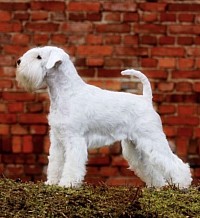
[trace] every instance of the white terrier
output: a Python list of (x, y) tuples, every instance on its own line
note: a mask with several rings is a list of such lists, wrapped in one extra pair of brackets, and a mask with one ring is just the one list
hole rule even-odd
[(24, 87), (28, 91), (35, 91), (47, 86), (51, 102), (48, 120), (51, 128), (50, 133), (50, 140), (49, 163), (47, 171), (47, 180), (46, 184), (56, 184), (67, 187), (78, 187), (82, 182), (86, 173), (87, 149), (100, 147), (104, 145), (109, 145), (117, 141), (121, 141), (123, 155), (128, 162), (132, 170), (149, 186), (161, 187), (172, 183), (182, 188), (188, 187), (192, 182), (189, 166), (176, 156), (172, 152), (169, 146), (162, 128), (160, 117), (155, 111), (152, 105), (152, 93), (150, 84), (145, 75), (138, 71), (134, 70), (128, 70), (122, 71), (122, 75), (133, 75), (139, 78), (143, 84), (143, 95), (136, 95), (128, 93), (108, 91), (85, 83), (78, 74), (68, 55), (62, 49), (55, 47), (48, 46), (30, 49), (17, 62), (17, 69), (16, 78), (20, 86)]

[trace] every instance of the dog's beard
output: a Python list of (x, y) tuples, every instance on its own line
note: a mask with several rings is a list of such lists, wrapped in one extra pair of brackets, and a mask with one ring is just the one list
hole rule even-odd
[(25, 65), (21, 64), (17, 69), (16, 75), (16, 79), (18, 83), (19, 87), (21, 87), (25, 89), (26, 91), (31, 92), (35, 91), (39, 89), (43, 89), (46, 88), (46, 84), (44, 80), (45, 75), (41, 66), (36, 65), (32, 64)]

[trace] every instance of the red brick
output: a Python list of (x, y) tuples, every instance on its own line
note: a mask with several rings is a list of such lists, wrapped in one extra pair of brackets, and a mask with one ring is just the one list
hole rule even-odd
[(38, 112), (42, 112), (43, 110), (43, 104), (41, 103), (28, 103), (26, 108), (27, 110), (27, 112), (34, 113)]
[(0, 6), (1, 10), (11, 11), (26, 10), (24, 11), (29, 10), (27, 9), (31, 6), (30, 5), (29, 3), (17, 2), (0, 2)]
[(165, 133), (167, 137), (175, 137), (177, 134), (176, 127), (172, 126), (165, 126), (163, 127), (164, 133)]
[(156, 67), (158, 62), (156, 59), (150, 58), (142, 58), (141, 61), (141, 66), (144, 67), (151, 68), (152, 67)]
[(167, 92), (175, 90), (174, 89), (174, 83), (170, 82), (160, 82), (158, 85), (158, 90), (162, 91), (163, 92)]
[(0, 16), (0, 22), (3, 21), (3, 22), (8, 21), (12, 20), (11, 19), (11, 13), (7, 11), (1, 11)]
[(44, 22), (36, 23), (38, 22), (34, 22), (32, 23), (27, 23), (25, 27), (28, 31), (35, 32), (54, 32), (58, 31), (59, 26), (60, 25), (56, 23)]
[(86, 20), (91, 21), (101, 21), (101, 14), (97, 13), (92, 13), (88, 12), (86, 15)]
[(177, 137), (176, 144), (176, 152), (178, 156), (185, 156), (187, 155), (188, 147), (188, 140), (185, 138), (179, 137), (178, 139)]
[(199, 119), (198, 117), (190, 116), (167, 116), (169, 117), (165, 117), (163, 118), (163, 122), (164, 124), (175, 125), (182, 125), (197, 126), (199, 123)]
[(115, 35), (115, 37), (112, 36), (114, 35), (110, 35), (106, 36), (106, 38), (104, 40), (106, 44), (111, 45), (116, 44), (120, 44), (121, 40), (121, 37), (119, 35)]
[(153, 22), (156, 22), (158, 19), (158, 14), (156, 13), (145, 13), (143, 14), (141, 19), (145, 22), (151, 22), (149, 23)]
[(191, 47), (190, 49), (190, 46), (187, 50), (187, 54), (190, 56), (200, 56), (200, 48), (196, 47), (197, 48), (193, 48)]
[(47, 126), (43, 125), (31, 125), (30, 129), (30, 133), (33, 134), (39, 135), (43, 135), (47, 134)]
[(35, 99), (35, 95), (34, 94), (19, 92), (4, 92), (2, 97), (3, 97), (4, 100), (9, 101), (33, 101)]
[(131, 29), (131, 26), (129, 24), (123, 23), (121, 24), (96, 24), (96, 31), (99, 33), (106, 33), (110, 32), (115, 33), (129, 33)]
[(192, 45), (193, 43), (193, 37), (187, 37), (189, 36), (185, 37), (178, 37), (178, 44), (183, 45)]
[(137, 5), (135, 3), (128, 1), (124, 0), (126, 1), (120, 2), (104, 2), (103, 5), (102, 4), (104, 10), (107, 11), (129, 11), (133, 12), (137, 10), (136, 9)]
[(114, 156), (112, 157), (112, 161), (111, 165), (116, 167), (117, 166), (124, 167), (128, 167), (129, 166), (126, 160), (121, 156)]
[(198, 25), (170, 25), (169, 28), (169, 33), (176, 34), (200, 34), (200, 26)]
[(117, 91), (120, 91), (121, 89), (121, 82), (117, 80), (116, 81), (114, 80), (106, 80), (105, 83), (105, 89)]
[(176, 20), (176, 14), (174, 13), (169, 13), (163, 12), (161, 13), (160, 14), (160, 20), (163, 22), (175, 22)]
[(168, 74), (167, 73), (166, 71), (158, 70), (151, 70), (153, 71), (149, 70), (146, 70), (142, 72), (146, 74), (145, 75), (149, 78), (160, 79), (166, 79)]
[(43, 168), (41, 166), (37, 165), (25, 165), (24, 170), (24, 172), (28, 175), (41, 175), (42, 173)]
[(49, 39), (49, 35), (47, 34), (40, 34), (34, 33), (33, 38), (33, 43), (37, 44), (38, 45), (44, 45), (48, 43)]
[(102, 35), (96, 35), (91, 34), (87, 35), (87, 36), (86, 40), (87, 44), (94, 44), (92, 45), (102, 44), (103, 39)]
[(23, 165), (19, 165), (9, 164), (8, 166), (7, 164), (5, 171), (6, 175), (8, 175), (8, 177), (13, 177), (11, 178), (15, 177), (15, 178), (23, 175), (24, 171), (24, 167)]
[(25, 153), (32, 153), (33, 151), (33, 146), (32, 137), (30, 136), (24, 136), (22, 139), (22, 144), (23, 142), (22, 147), (22, 152)]
[(27, 45), (30, 41), (30, 36), (26, 34), (18, 33), (17, 33), (13, 35), (12, 40), (14, 42), (17, 44), (22, 45)]
[(1, 113), (0, 116), (0, 123), (11, 124), (16, 123), (17, 122), (17, 118), (15, 114), (5, 114)]
[(166, 69), (170, 68), (174, 68), (176, 65), (176, 59), (174, 58), (159, 58), (158, 61), (158, 66), (161, 68), (168, 68)]
[(194, 82), (193, 90), (196, 92), (200, 92), (200, 82), (196, 82), (195, 84)]
[(179, 14), (178, 18), (180, 22), (193, 22), (195, 17), (195, 15), (193, 14), (187, 13), (183, 13), (185, 14)]
[(100, 10), (100, 2), (94, 2), (90, 1), (92, 2), (69, 2), (67, 9), (69, 11), (84, 12), (82, 11), (95, 12), (99, 12)]
[(117, 167), (101, 167), (101, 168), (99, 172), (100, 175), (102, 176), (106, 176), (110, 177), (111, 176), (116, 176), (118, 174), (118, 170)]
[(123, 20), (126, 22), (131, 22), (138, 21), (139, 20), (139, 16), (138, 13), (129, 12), (125, 12), (127, 13), (124, 13)]
[(159, 44), (164, 45), (171, 45), (175, 44), (175, 37), (167, 36), (161, 36), (159, 39)]
[(180, 47), (174, 48), (176, 47), (155, 47), (151, 49), (151, 52), (152, 56), (162, 56), (167, 57), (165, 56), (176, 57), (181, 57), (185, 55), (185, 49)]
[(48, 12), (46, 11), (33, 11), (31, 14), (31, 20), (33, 21), (38, 20), (42, 20), (43, 21), (48, 19)]
[(9, 135), (10, 130), (9, 125), (4, 124), (0, 124), (0, 135)]
[(174, 114), (176, 111), (176, 107), (173, 105), (160, 105), (158, 108), (159, 113), (162, 114)]
[(87, 66), (102, 66), (104, 63), (104, 59), (102, 58), (87, 58), (86, 63)]
[(28, 132), (27, 127), (19, 125), (12, 125), (11, 128), (11, 134), (16, 135), (24, 135), (28, 134)]
[(47, 122), (46, 114), (20, 114), (19, 117), (19, 123), (22, 124), (46, 124)]
[(172, 3), (174, 4), (169, 4), (168, 6), (168, 10), (171, 11), (188, 11), (186, 12), (191, 11), (200, 11), (200, 4), (194, 4), (196, 3), (188, 4), (180, 3), (182, 4), (178, 3), (176, 4)]
[(63, 23), (61, 26), (61, 31), (66, 32), (72, 32), (77, 33), (88, 32), (88, 33), (92, 32), (93, 28), (92, 24), (88, 22), (71, 22), (69, 23)]
[(148, 48), (139, 48), (129, 47), (131, 46), (127, 47), (123, 46), (124, 47), (120, 46), (117, 46), (115, 49), (116, 56), (117, 55), (133, 56), (147, 56), (148, 54)]
[(24, 107), (23, 103), (18, 102), (20, 103), (16, 102), (14, 103), (9, 103), (8, 106), (8, 111), (12, 113), (23, 112)]
[(110, 46), (105, 46), (91, 45), (85, 46), (87, 45), (82, 45), (77, 48), (77, 53), (78, 55), (93, 56), (102, 56), (111, 55), (112, 53), (113, 48)]
[(15, 153), (21, 153), (22, 151), (22, 141), (20, 136), (13, 136), (12, 139), (12, 152)]
[(20, 32), (22, 30), (22, 26), (21, 23), (14, 22), (10, 23), (12, 22), (6, 23), (8, 22), (3, 22), (1, 23), (0, 24), (0, 32), (5, 32), (3, 33), (8, 32)]
[(29, 13), (21, 12), (15, 12), (14, 17), (15, 20), (25, 21), (29, 19), (30, 15)]
[(8, 88), (12, 88), (12, 81), (10, 80), (3, 80), (3, 78), (0, 82), (0, 89)]
[(134, 27), (134, 32), (137, 33), (141, 33), (139, 34), (144, 33), (150, 34), (154, 33), (161, 34), (166, 32), (166, 27), (165, 25), (153, 24), (135, 24)]
[(19, 56), (21, 55), (28, 50), (28, 47), (24, 45), (5, 45), (4, 47), (4, 51), (9, 54), (13, 54)]
[(0, 66), (9, 66), (13, 64), (13, 61), (11, 56), (4, 55), (6, 56), (0, 55)]
[(194, 59), (188, 58), (179, 58), (178, 61), (178, 68), (182, 70), (188, 69), (192, 69), (194, 66)]
[(141, 36), (140, 39), (142, 44), (156, 45), (157, 43), (157, 38), (155, 36), (145, 35), (146, 36)]
[(147, 3), (143, 3), (139, 4), (139, 8), (142, 10), (147, 11), (154, 11), (159, 12), (157, 11), (161, 12), (159, 11), (165, 11), (167, 4), (165, 3), (157, 3), (145, 2)]
[(177, 91), (186, 92), (191, 92), (192, 90), (192, 84), (189, 82), (180, 82), (176, 84), (176, 89)]
[(194, 105), (178, 105), (178, 114), (181, 115), (193, 115), (197, 113), (197, 107)]
[(65, 3), (66, 2), (51, 1), (45, 2), (47, 1), (35, 1), (37, 2), (33, 1), (35, 2), (31, 2), (31, 9), (33, 10), (37, 10), (52, 11), (62, 11), (66, 8)]
[(104, 14), (103, 20), (104, 19), (106, 21), (114, 21), (115, 22), (120, 21), (121, 17), (121, 14), (116, 12), (115, 13), (109, 12), (105, 13)]
[(172, 72), (172, 78), (180, 79), (181, 78), (195, 79), (199, 79), (200, 75), (200, 72), (198, 71), (176, 71)]
[(90, 157), (88, 163), (89, 167), (91, 165), (98, 165), (102, 166), (106, 165), (110, 165), (110, 160), (109, 156), (103, 156), (99, 155), (99, 156)]
[(178, 128), (177, 132), (177, 136), (180, 137), (190, 137), (190, 139), (193, 135), (193, 130), (191, 128), (183, 127), (182, 128)]

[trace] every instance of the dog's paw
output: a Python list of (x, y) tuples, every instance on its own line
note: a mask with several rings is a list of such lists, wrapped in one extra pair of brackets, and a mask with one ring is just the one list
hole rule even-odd
[(81, 182), (76, 182), (72, 181), (74, 182), (70, 181), (60, 181), (58, 185), (62, 187), (69, 188), (77, 188), (81, 187)]

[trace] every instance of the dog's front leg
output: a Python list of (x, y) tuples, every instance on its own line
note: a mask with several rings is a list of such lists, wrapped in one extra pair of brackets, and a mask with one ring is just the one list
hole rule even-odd
[(56, 138), (52, 130), (50, 132), (50, 139), (51, 143), (49, 151), (49, 158), (48, 156), (49, 162), (47, 170), (47, 180), (45, 184), (51, 185), (56, 184), (58, 184), (60, 180), (63, 169), (64, 161), (64, 150), (59, 140), (59, 139)]
[(86, 168), (87, 156), (88, 156), (87, 151), (87, 146), (84, 138), (80, 137), (69, 137), (71, 138), (66, 138), (65, 143), (65, 161), (62, 174), (61, 179), (59, 183), (60, 186), (69, 187), (76, 187), (80, 186), (84, 178), (86, 172)]

